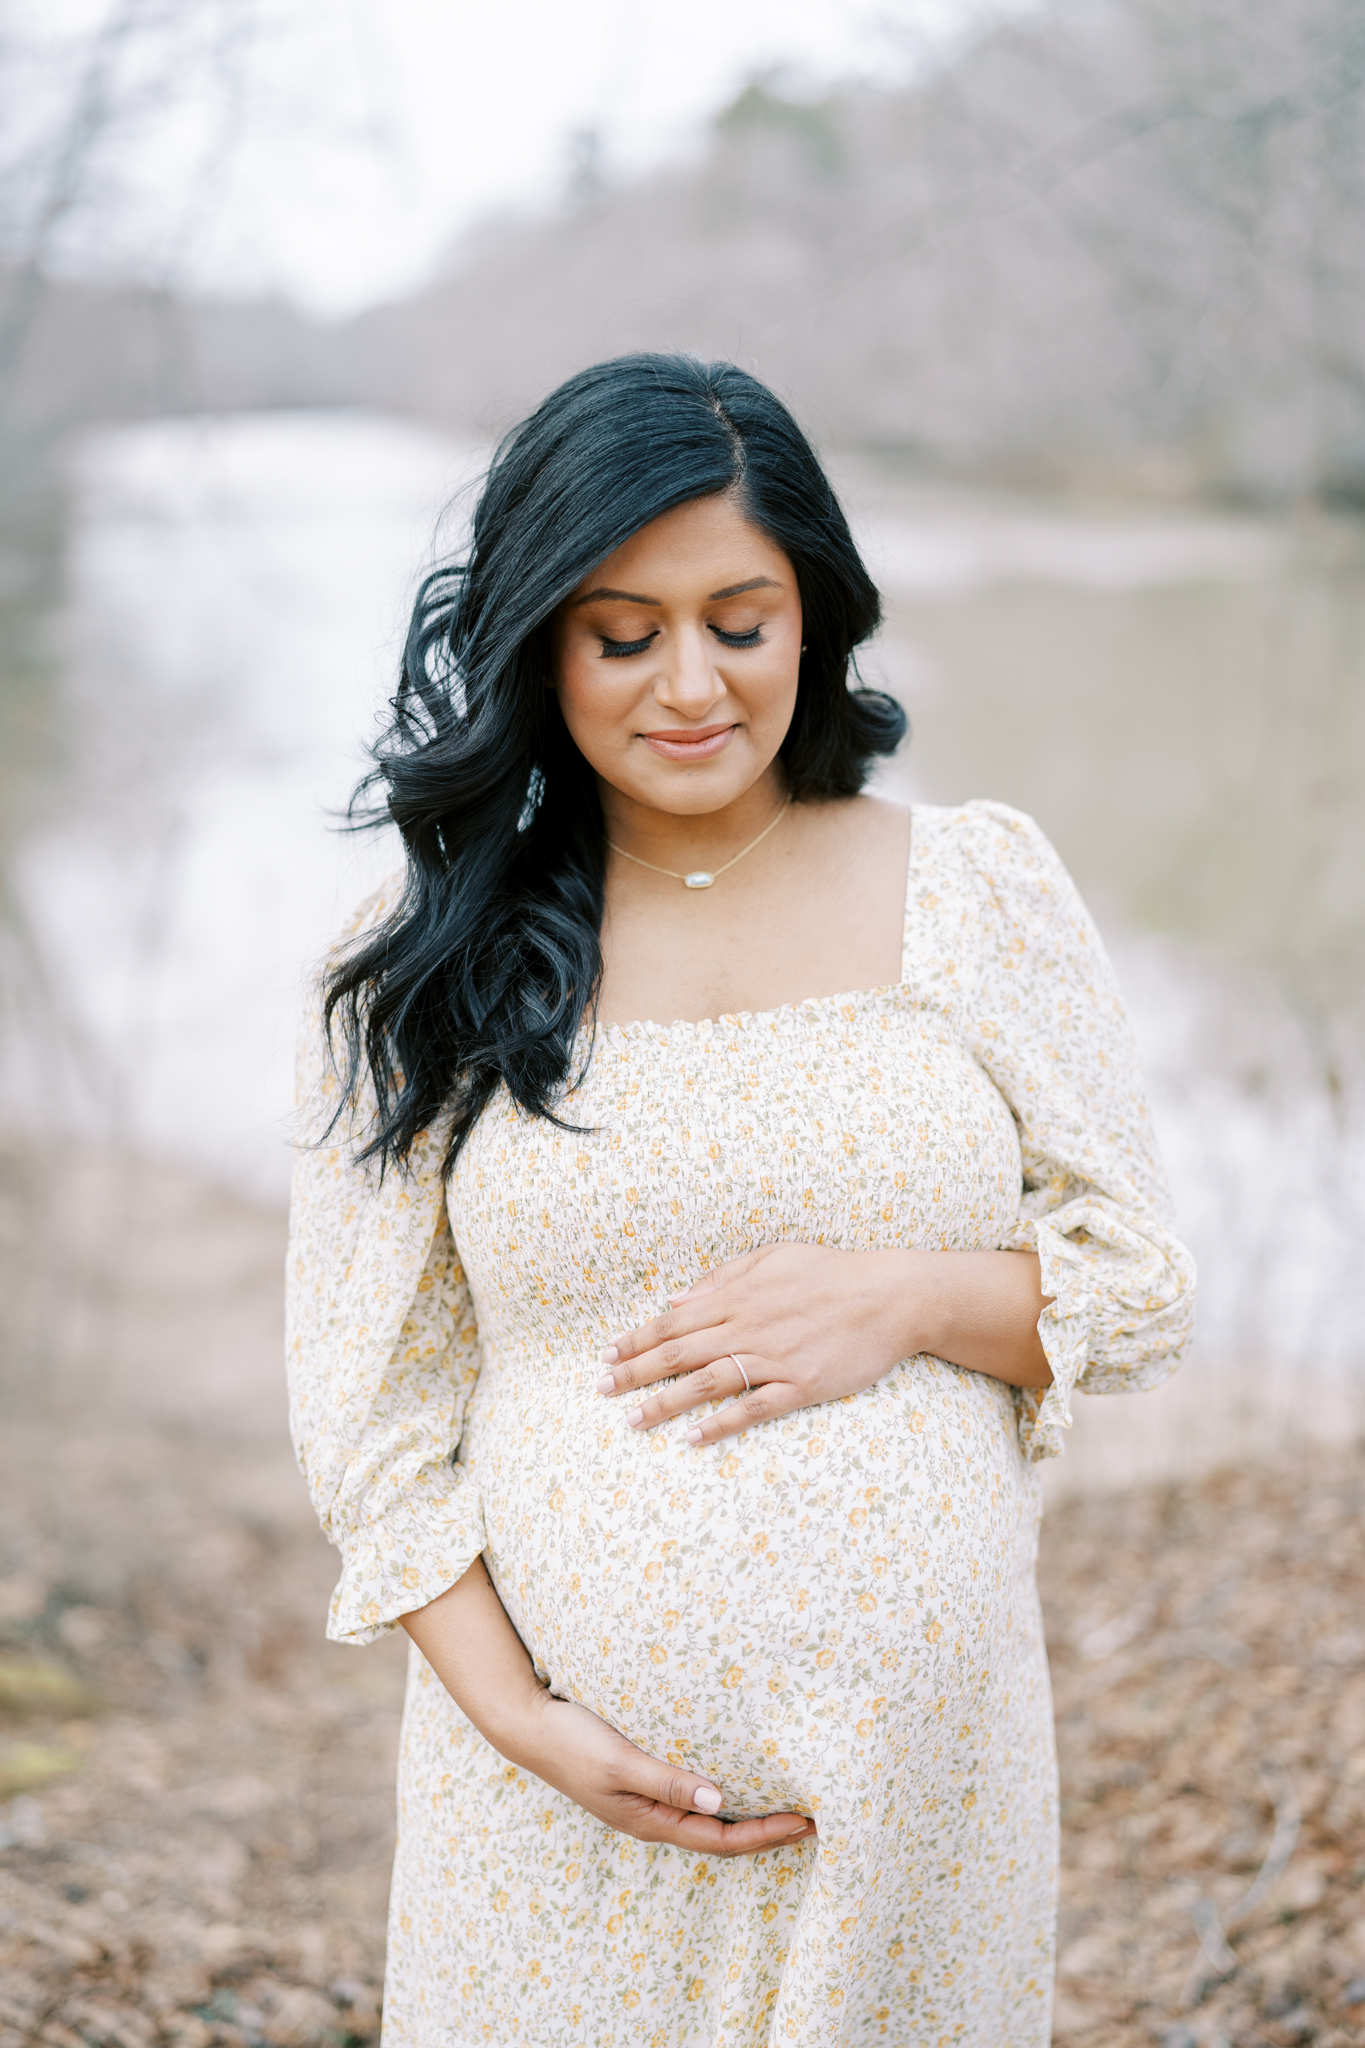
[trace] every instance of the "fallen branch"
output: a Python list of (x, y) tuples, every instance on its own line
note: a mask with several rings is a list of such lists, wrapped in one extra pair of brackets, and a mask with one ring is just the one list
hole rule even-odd
[(1180, 1999), (1182, 2010), (1198, 2005), (1210, 1983), (1231, 1975), (1239, 1964), (1227, 1937), (1259, 1908), (1283, 1873), (1296, 1847), (1302, 1815), (1292, 1779), (1286, 1768), (1262, 1763), (1257, 1768), (1274, 1806), (1275, 1825), (1268, 1851), (1253, 1883), (1225, 1917), (1220, 1916), (1212, 1901), (1201, 1898), (1190, 1911), (1201, 1936), (1200, 1946)]

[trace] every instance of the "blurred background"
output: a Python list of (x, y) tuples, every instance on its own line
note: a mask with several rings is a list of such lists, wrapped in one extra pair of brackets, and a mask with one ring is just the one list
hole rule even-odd
[(294, 1020), (304, 965), (397, 853), (334, 829), (391, 684), (407, 607), (422, 567), (453, 547), (495, 437), (573, 369), (626, 348), (680, 348), (739, 361), (786, 396), (826, 456), (886, 602), (887, 626), (861, 666), (908, 706), (913, 739), (881, 781), (900, 800), (1006, 799), (1040, 818), (1095, 910), (1130, 1001), (1185, 1234), (1201, 1262), (1201, 1333), (1184, 1373), (1141, 1401), (1080, 1401), (1068, 1456), (1051, 1470), (1044, 1569), (1070, 1802), (1059, 2041), (1196, 2043), (1365, 2039), (1365, 1660), (1356, 1446), (1365, 1424), (1365, 314), (1365, 14), (1356, 0), (702, 0), (474, 6), (459, 0), (0, 0), (0, 1243), (6, 1443), (0, 1499), (0, 1824), (16, 2042), (305, 2048), (374, 2034), (400, 1657), (391, 1643), (361, 1659), (317, 1643), (330, 1568), (285, 1444), (279, 1325)]

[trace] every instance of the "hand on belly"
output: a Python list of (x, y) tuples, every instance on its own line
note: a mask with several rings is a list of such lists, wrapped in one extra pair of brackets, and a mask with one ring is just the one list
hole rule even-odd
[(600, 1395), (624, 1395), (669, 1378), (673, 1382), (628, 1415), (632, 1425), (646, 1429), (716, 1399), (738, 1395), (718, 1414), (693, 1425), (690, 1442), (714, 1442), (762, 1421), (864, 1390), (914, 1350), (913, 1289), (909, 1287), (915, 1253), (849, 1252), (803, 1243), (768, 1244), (717, 1268), (678, 1297), (665, 1314), (612, 1340), (601, 1356), (608, 1369), (597, 1386)]
[(1052, 1298), (1041, 1295), (1036, 1252), (985, 1248), (849, 1250), (802, 1242), (769, 1243), (721, 1265), (672, 1300), (666, 1313), (612, 1340), (603, 1351), (599, 1395), (620, 1396), (670, 1381), (627, 1413), (632, 1427), (646, 1430), (719, 1398), (728, 1402), (719, 1413), (693, 1421), (687, 1439), (699, 1447), (778, 1417), (860, 1393), (909, 1357), (928, 1354), (1013, 1386), (1039, 1388), (1051, 1383), (1051, 1370), (1039, 1333), (1040, 1317)]
[(736, 1820), (714, 1818), (724, 1797), (717, 1788), (699, 1780), (696, 1770), (669, 1763), (645, 1752), (589, 1709), (546, 1693), (540, 1710), (518, 1741), (515, 1760), (611, 1827), (644, 1841), (669, 1842), (698, 1853), (729, 1857), (757, 1853), (781, 1843), (792, 1844), (816, 1834), (815, 1823), (806, 1815), (793, 1811), (767, 1812)]

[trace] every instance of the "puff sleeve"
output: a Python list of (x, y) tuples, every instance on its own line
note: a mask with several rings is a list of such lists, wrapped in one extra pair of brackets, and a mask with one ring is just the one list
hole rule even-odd
[(1034, 821), (1002, 804), (980, 802), (927, 816), (928, 857), (917, 862), (911, 901), (910, 957), (920, 961), (930, 990), (1012, 1111), (1018, 1131), (1024, 1172), (1018, 1220), (1002, 1247), (1037, 1250), (1044, 1295), (1053, 1297), (1038, 1326), (1054, 1377), (1049, 1389), (1016, 1391), (1022, 1449), (1031, 1460), (1060, 1453), (1073, 1389), (1106, 1394), (1150, 1389), (1174, 1371), (1193, 1331), (1194, 1260), (1175, 1234), (1173, 1204), (1154, 1136), (1138, 1058), (1116, 981), (1095, 926), (1060, 858)]
[[(456, 1582), (485, 1546), (477, 1483), (455, 1458), (479, 1362), (478, 1335), (469, 1292), (447, 1221), (442, 1165), (446, 1132), (438, 1128), (421, 1135), (404, 1170), (383, 1177), (353, 1163), (351, 1136), (364, 1107), (320, 1144), (315, 1139), (337, 1106), (339, 1091), (322, 1031), (320, 993), (313, 991), (300, 1034), (297, 1087), (301, 1129), (295, 1153), (286, 1282), (286, 1337), (291, 1433), (323, 1530), (342, 1554), (342, 1575), (331, 1602), (327, 1632), (333, 1640), (367, 1643)], [(351, 935), (385, 909), (383, 891), (358, 916)]]

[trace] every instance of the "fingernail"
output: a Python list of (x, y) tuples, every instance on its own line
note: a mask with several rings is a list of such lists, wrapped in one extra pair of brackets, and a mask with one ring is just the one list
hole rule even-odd
[(789, 1840), (799, 1835), (805, 1834), (809, 1828), (809, 1823), (803, 1822), (796, 1826), (786, 1828), (776, 1839), (784, 1839)]
[(626, 1418), (628, 1425), (634, 1428), (638, 1428), (644, 1420), (643, 1409), (637, 1409), (628, 1413)]
[(612, 1344), (605, 1347), (600, 1355), (600, 1363), (611, 1365), (619, 1361), (619, 1351), (616, 1345)]
[(687, 1431), (687, 1441), (692, 1444), (697, 1445), (703, 1442), (702, 1430), (698, 1427), (693, 1427)]
[(615, 1383), (614, 1376), (609, 1373), (598, 1380), (596, 1391), (603, 1395), (615, 1392)]
[(722, 1793), (714, 1787), (704, 1785), (698, 1787), (693, 1797), (694, 1808), (705, 1813), (714, 1815), (718, 1813), (723, 1803)]

